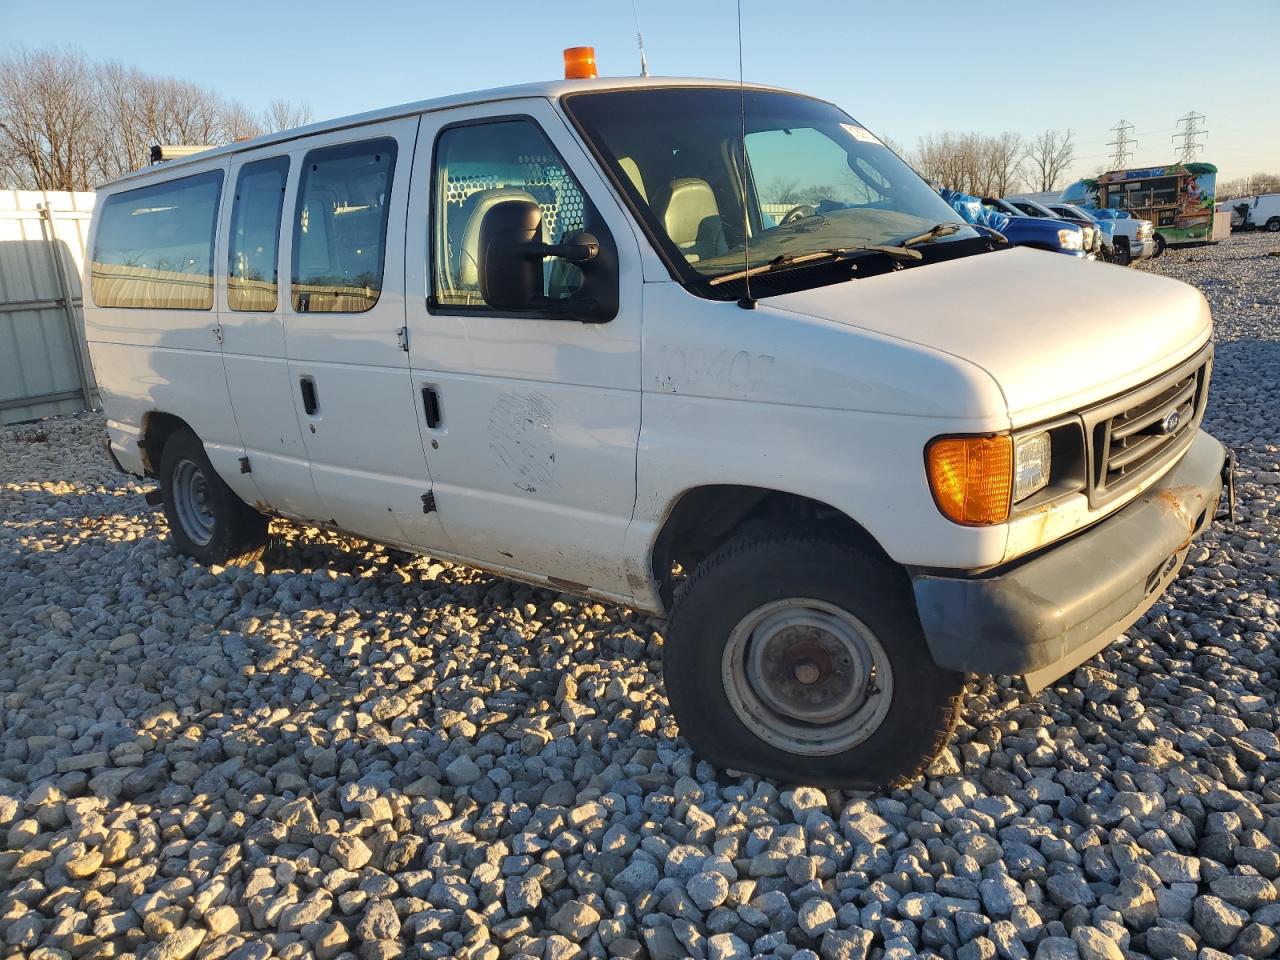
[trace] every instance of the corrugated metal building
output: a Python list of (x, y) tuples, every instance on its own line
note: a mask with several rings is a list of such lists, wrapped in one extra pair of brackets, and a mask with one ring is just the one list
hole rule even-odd
[(77, 412), (97, 405), (98, 399), (84, 334), (81, 282), (85, 246), (95, 195), (89, 192), (0, 191), (0, 424)]

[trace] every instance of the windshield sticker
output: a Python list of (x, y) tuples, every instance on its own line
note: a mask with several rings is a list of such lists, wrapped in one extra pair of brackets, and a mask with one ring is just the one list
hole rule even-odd
[(873, 134), (862, 126), (850, 123), (841, 123), (840, 126), (858, 141), (882, 145), (882, 142)]

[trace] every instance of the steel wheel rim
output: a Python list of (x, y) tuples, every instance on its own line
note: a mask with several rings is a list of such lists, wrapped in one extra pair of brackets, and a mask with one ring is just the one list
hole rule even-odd
[(201, 467), (192, 460), (182, 459), (174, 466), (172, 487), (174, 499), (174, 511), (185, 535), (198, 546), (206, 546), (212, 541), (216, 522), (216, 515), (211, 503), (211, 492)]
[(893, 697), (893, 675), (887, 652), (870, 628), (846, 610), (820, 600), (794, 598), (770, 602), (746, 614), (731, 632), (722, 655), (722, 683), (733, 711), (752, 733), (768, 744), (797, 755), (824, 756), (847, 751), (868, 739), (883, 724)]

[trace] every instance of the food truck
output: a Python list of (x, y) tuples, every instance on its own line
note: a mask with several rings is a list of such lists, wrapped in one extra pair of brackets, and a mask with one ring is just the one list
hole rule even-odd
[(1230, 234), (1230, 214), (1215, 212), (1215, 185), (1217, 169), (1213, 164), (1194, 162), (1109, 171), (1096, 178), (1079, 180), (1067, 187), (1062, 194), (1062, 201), (1087, 207), (1110, 208), (1128, 211), (1135, 217), (1151, 221), (1155, 228), (1156, 256), (1169, 246), (1220, 241)]

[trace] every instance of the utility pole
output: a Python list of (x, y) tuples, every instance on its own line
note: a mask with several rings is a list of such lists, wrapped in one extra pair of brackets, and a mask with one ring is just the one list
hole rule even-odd
[(1132, 156), (1131, 147), (1137, 142), (1129, 134), (1133, 131), (1134, 125), (1122, 119), (1110, 129), (1116, 134), (1115, 139), (1107, 144), (1115, 148), (1112, 158), (1113, 169), (1123, 169), (1128, 165)]
[(1171, 137), (1173, 141), (1182, 140), (1180, 161), (1184, 164), (1194, 162), (1202, 145), (1197, 138), (1209, 132), (1199, 128), (1199, 123), (1203, 121), (1206, 117), (1189, 110), (1188, 113), (1177, 119), (1182, 129)]

